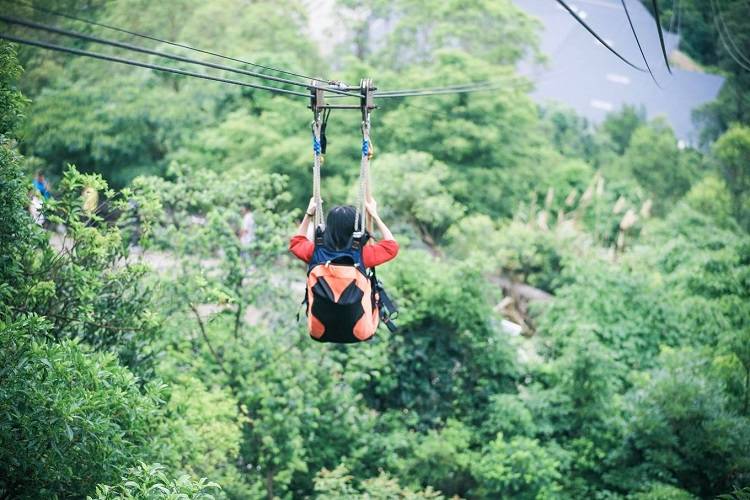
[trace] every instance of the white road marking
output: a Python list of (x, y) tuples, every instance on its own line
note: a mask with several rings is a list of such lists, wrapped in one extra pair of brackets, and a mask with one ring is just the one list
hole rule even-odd
[(614, 107), (612, 103), (607, 101), (597, 99), (593, 99), (590, 101), (590, 105), (594, 108), (606, 111), (612, 111)]
[(612, 82), (624, 85), (627, 85), (631, 83), (631, 79), (626, 76), (618, 74), (613, 73), (609, 73), (605, 76), (607, 80)]

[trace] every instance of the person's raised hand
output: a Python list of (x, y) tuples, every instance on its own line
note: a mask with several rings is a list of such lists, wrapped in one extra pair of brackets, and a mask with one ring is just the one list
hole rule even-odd
[(315, 214), (316, 210), (316, 206), (315, 199), (311, 198), (307, 208), (306, 210), (306, 214), (310, 216), (316, 215)]
[(377, 219), (378, 218), (377, 207), (377, 203), (373, 198), (365, 202), (365, 207), (368, 213), (373, 219)]

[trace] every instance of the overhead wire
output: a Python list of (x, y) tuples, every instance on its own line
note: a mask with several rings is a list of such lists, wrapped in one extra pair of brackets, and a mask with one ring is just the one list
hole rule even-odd
[[(717, 30), (719, 22), (722, 25), (728, 39), (733, 48), (736, 53), (745, 63), (750, 64), (750, 58), (744, 55), (740, 47), (737, 46), (725, 21), (721, 9), (721, 3), (716, 0), (712, 0), (712, 9), (714, 12), (714, 20), (717, 25)], [(745, 66), (735, 59), (741, 67), (747, 69)], [(716, 23), (717, 18), (718, 19), (718, 23)]]
[(580, 24), (603, 45), (611, 52), (624, 62), (635, 69), (642, 72), (646, 72), (646, 70), (632, 63), (618, 52), (608, 43), (595, 32), (564, 0), (557, 0), (558, 3)]
[(653, 73), (652, 69), (651, 69), (644, 52), (637, 34), (633, 23), (628, 9), (625, 0), (621, 0), (622, 5), (629, 23), (632, 32), (647, 69), (652, 79), (657, 86), (657, 87), (661, 88)]
[(495, 85), (493, 86), (483, 86), (474, 88), (456, 89), (446, 89), (421, 92), (399, 93), (373, 93), (374, 98), (382, 99), (408, 97), (420, 97), (442, 95), (459, 94), (481, 92), (495, 90), (501, 88), (501, 85)]
[(396, 93), (401, 93), (418, 92), (440, 90), (460, 89), (474, 87), (490, 85), (496, 83), (492, 81), (488, 80), (487, 81), (469, 82), (470, 83), (456, 84), (437, 87), (416, 88), (398, 89), (380, 92), (381, 95)]
[[(0, 19), (6, 22), (102, 44), (178, 61), (269, 80), (310, 89), (314, 88), (309, 84), (252, 71), (202, 61), (150, 49), (127, 43), (109, 40), (31, 21), (0, 15)], [(381, 99), (459, 94), (490, 91), (499, 89), (515, 79), (513, 77), (503, 81), (491, 80), (434, 87), (387, 90), (374, 93), (374, 97)], [(136, 32), (46, 9), (18, 0), (17, 3), (48, 14), (62, 17), (159, 42), (282, 73), (306, 78), (312, 81), (331, 83), (327, 80), (313, 77), (222, 55), (214, 52), (196, 48)], [(76, 49), (72, 49), (44, 42), (34, 41), (3, 35), (4, 39), (12, 39), (20, 43), (125, 64), (129, 64), (189, 76), (237, 84), (242, 82), (195, 73)], [(624, 0), (622, 2), (632, 30), (648, 71), (629, 61), (614, 49), (591, 28), (562, 0), (557, 0), (579, 23), (616, 56), (635, 69), (649, 72), (658, 86), (644, 53), (636, 33)], [(308, 97), (308, 94), (262, 85), (245, 84), (249, 87)], [(337, 94), (331, 97), (361, 97), (360, 94), (324, 86), (323, 90)], [(663, 45), (663, 37), (660, 30), (662, 49), (666, 57)]]
[(482, 83), (478, 83), (473, 86), (455, 87), (437, 87), (421, 89), (403, 90), (398, 90), (383, 92), (375, 92), (373, 97), (383, 99), (387, 98), (416, 97), (482, 92), (500, 89), (505, 87), (509, 84), (515, 83), (524, 83), (528, 80), (519, 76), (517, 77), (510, 77), (504, 80), (489, 81)]
[[(381, 91), (374, 93), (374, 97), (379, 99), (409, 97), (415, 97), (467, 93), (496, 90), (507, 84), (507, 81), (500, 82), (491, 80), (460, 84), (456, 84), (439, 87), (412, 88)], [(629, 61), (619, 53), (590, 27), (583, 20), (564, 0), (557, 0), (573, 17), (603, 45), (619, 58), (636, 70), (649, 73), (657, 86), (661, 88), (652, 71), (646, 58), (639, 39), (637, 35), (628, 10), (623, 0), (622, 1), (632, 31), (647, 69), (642, 68)]]
[(251, 83), (182, 70), (118, 57), (58, 45), (40, 41), (30, 40), (10, 35), (0, 32), (0, 38), (12, 42), (80, 56), (89, 57), (96, 59), (139, 67), (196, 78), (220, 82), (245, 87), (268, 91), (281, 94), (300, 96), (309, 98), (309, 94), (281, 88)]
[(502, 87), (499, 83), (494, 85), (490, 85), (467, 88), (451, 89), (438, 89), (420, 92), (407, 92), (401, 93), (397, 92), (381, 93), (373, 93), (374, 97), (381, 99), (407, 97), (418, 97), (442, 95), (471, 93), (495, 90)]
[(54, 16), (68, 19), (113, 31), (158, 42), (208, 55), (235, 62), (309, 80), (328, 83), (329, 79), (310, 76), (298, 73), (237, 58), (224, 55), (217, 52), (171, 41), (151, 35), (145, 34), (96, 21), (44, 8), (22, 0), (2, 0), (7, 2), (25, 6), (39, 12)]
[(663, 35), (663, 31), (661, 26), (659, 10), (658, 4), (658, 0), (652, 0), (654, 11), (655, 22), (657, 27), (660, 43), (661, 48), (665, 63), (670, 74), (672, 74), (671, 66), (670, 65), (667, 54)]
[(675, 29), (675, 23), (678, 17), (678, 13), (680, 8), (680, 0), (674, 0), (672, 7), (672, 14), (670, 18), (670, 23), (669, 31), (673, 33), (675, 32), (674, 27)]
[[(128, 43), (110, 40), (28, 20), (16, 18), (11, 16), (0, 15), (0, 21), (25, 27), (137, 52), (178, 61), (269, 80), (311, 89), (310, 85), (286, 79), (264, 74), (193, 59), (150, 49)], [(375, 93), (374, 97), (383, 98), (414, 97), (437, 95), (468, 93), (494, 90), (506, 85), (510, 79), (504, 81), (490, 80), (486, 81), (420, 89), (400, 89)], [(201, 74), (175, 69), (82, 50), (69, 48), (45, 42), (34, 41), (8, 35), (2, 35), (5, 39), (52, 50), (104, 60), (170, 72), (187, 76), (193, 76)], [(360, 94), (349, 92), (334, 88), (324, 87), (323, 89), (339, 96), (360, 97)], [(251, 87), (276, 91), (284, 90), (277, 87), (247, 84)], [(237, 82), (233, 80), (212, 78), (205, 78), (217, 81)], [(309, 95), (298, 92), (291, 95)]]
[[(4, 15), (0, 15), (0, 21), (33, 29), (61, 35), (141, 53), (171, 59), (177, 61), (244, 75), (310, 89), (313, 88), (308, 84), (253, 71), (193, 59), (142, 47), (127, 43), (110, 40), (32, 21)], [(355, 96), (359, 95), (333, 88), (323, 88), (327, 91), (338, 94)]]

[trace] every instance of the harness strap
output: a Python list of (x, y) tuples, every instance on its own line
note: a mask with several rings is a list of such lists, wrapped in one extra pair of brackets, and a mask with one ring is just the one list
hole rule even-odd
[(395, 333), (398, 329), (397, 325), (392, 321), (398, 317), (398, 309), (394, 302), (390, 298), (384, 289), (381, 282), (377, 278), (376, 273), (374, 268), (371, 269), (371, 280), (373, 292), (378, 294), (377, 306), (379, 310), (379, 315), (382, 322), (388, 329), (391, 333)]
[(370, 116), (368, 111), (362, 125), (362, 153), (360, 167), (358, 193), (357, 198), (355, 220), (355, 233), (359, 233), (364, 234), (366, 227), (365, 228), (366, 209), (365, 204), (368, 198), (371, 196), (370, 189), (369, 161), (371, 156), (372, 148), (370, 137)]
[(320, 114), (316, 112), (315, 119), (312, 124), (314, 161), (313, 166), (313, 197), (316, 208), (314, 218), (315, 228), (323, 226), (323, 205), (321, 195), (321, 172), (320, 172), (322, 155), (321, 132), (322, 126)]

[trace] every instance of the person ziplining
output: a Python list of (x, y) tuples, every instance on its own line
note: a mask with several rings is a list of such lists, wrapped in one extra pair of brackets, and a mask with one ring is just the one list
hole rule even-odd
[[(281, 84), (291, 88), (249, 82), (64, 46), (39, 40), (32, 40), (0, 32), (0, 39), (69, 54), (138, 67), (293, 97), (309, 97), (300, 89), (309, 90), (313, 115), (313, 196), (297, 234), (291, 238), (290, 247), (291, 252), (308, 264), (305, 304), (310, 334), (316, 341), (350, 343), (371, 339), (381, 321), (392, 331), (397, 330), (392, 320), (398, 313), (376, 277), (375, 267), (395, 258), (399, 248), (390, 231), (380, 218), (371, 191), (369, 175), (369, 162), (373, 151), (370, 139), (370, 113), (374, 108), (374, 99), (409, 99), (417, 97), (487, 92), (522, 83), (512, 78), (464, 83), (440, 87), (397, 89), (375, 93), (371, 80), (362, 80), (358, 90), (328, 79), (307, 77), (302, 74), (226, 56), (207, 50), (41, 8), (28, 2), (18, 1), (34, 10), (141, 38), (295, 77), (309, 78), (310, 83), (165, 52), (44, 24), (34, 21), (0, 14), (0, 21), (34, 31), (40, 31), (124, 50)], [(325, 147), (325, 123), (332, 108), (345, 109), (362, 109), (362, 157), (360, 167), (358, 200), (355, 206), (336, 206), (324, 217), (320, 187), (320, 169)], [(623, 6), (647, 69), (637, 66), (620, 54), (590, 27), (565, 0), (557, 0), (558, 4), (566, 10), (606, 48), (625, 63), (637, 70), (652, 73), (639, 42), (624, 1)], [(328, 105), (323, 101), (327, 92), (342, 97), (360, 97), (360, 106), (346, 104)], [(670, 70), (662, 34), (657, 0), (652, 0), (664, 61)], [(372, 244), (373, 222), (384, 239)], [(312, 223), (314, 228), (314, 239), (308, 239), (306, 233)]]
[[(308, 264), (306, 291), (303, 303), (306, 307), (308, 329), (312, 338), (321, 342), (354, 343), (372, 339), (381, 320), (393, 332), (396, 328), (392, 321), (397, 312), (376, 276), (374, 268), (397, 257), (399, 247), (388, 227), (379, 216), (376, 202), (372, 196), (369, 174), (369, 163), (373, 152), (370, 136), (370, 112), (375, 107), (372, 100), (374, 88), (370, 80), (363, 80), (360, 84), (362, 120), (362, 154), (360, 166), (358, 198), (356, 206), (334, 206), (324, 219), (320, 186), (320, 170), (326, 142), (324, 110), (332, 108), (325, 104), (322, 89), (312, 89), (311, 94), (311, 107), (314, 114), (313, 129), (313, 194), (297, 233), (291, 238), (289, 249), (294, 255)], [(374, 222), (383, 239), (373, 244), (371, 227)], [(314, 223), (314, 239), (310, 240), (308, 236), (310, 225)], [(355, 106), (335, 106), (351, 109)]]
[(324, 230), (316, 229), (314, 241), (308, 239), (308, 232), (316, 213), (316, 203), (312, 198), (297, 232), (290, 240), (289, 249), (293, 255), (308, 264), (308, 276), (305, 302), (307, 306), (308, 326), (311, 335), (315, 340), (345, 343), (363, 341), (372, 338), (379, 323), (380, 311), (377, 301), (383, 299), (374, 295), (376, 291), (367, 272), (395, 258), (399, 250), (399, 246), (388, 227), (378, 215), (376, 202), (372, 200), (366, 203), (367, 214), (372, 218), (382, 236), (381, 240), (374, 244), (362, 244), (370, 234), (359, 237), (354, 234), (356, 210), (353, 206), (335, 206), (327, 214)]

